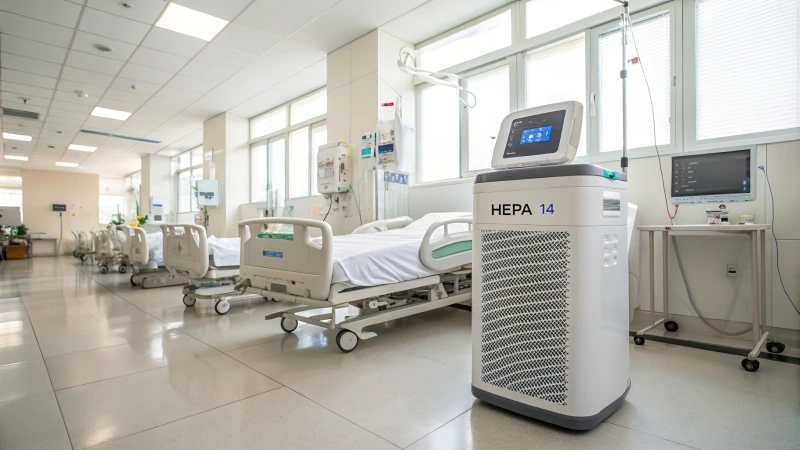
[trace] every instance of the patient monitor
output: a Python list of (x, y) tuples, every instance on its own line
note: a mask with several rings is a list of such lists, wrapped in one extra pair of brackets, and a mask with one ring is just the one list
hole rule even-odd
[(478, 175), (474, 183), (473, 287), (473, 345), (472, 392), (477, 398), (521, 414), (572, 429), (591, 429), (620, 407), (629, 390), (627, 218), (628, 212), (626, 175), (588, 164), (572, 164), (580, 138), (583, 108), (579, 102), (565, 102), (518, 111), (504, 118), (493, 154), (492, 167), (499, 170)]
[(351, 184), (351, 173), (348, 148), (341, 143), (332, 143), (320, 146), (317, 155), (317, 189), (320, 194), (330, 194), (346, 192), (350, 190)]

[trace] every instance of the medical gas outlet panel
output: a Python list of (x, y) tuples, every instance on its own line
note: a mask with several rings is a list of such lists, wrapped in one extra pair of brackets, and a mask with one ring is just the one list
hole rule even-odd
[(352, 175), (348, 148), (339, 142), (325, 145), (319, 147), (317, 158), (317, 189), (320, 194), (330, 194), (347, 192), (351, 189)]

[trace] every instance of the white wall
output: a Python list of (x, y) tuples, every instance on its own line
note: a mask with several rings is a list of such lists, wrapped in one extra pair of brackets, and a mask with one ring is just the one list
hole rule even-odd
[[(744, 322), (751, 322), (749, 240), (739, 237), (681, 237), (678, 243), (693, 295), (704, 315), (713, 318)], [(757, 165), (766, 164), (775, 197), (776, 222), (781, 268), (787, 289), (797, 302), (800, 298), (800, 187), (800, 141), (758, 146)], [(639, 205), (638, 222), (639, 226), (668, 224), (657, 159), (652, 157), (630, 159), (628, 190), (630, 201)], [(472, 179), (434, 185), (419, 185), (411, 187), (409, 200), (411, 217), (416, 219), (430, 212), (457, 211), (472, 211)], [(781, 287), (775, 267), (774, 243), (770, 243), (772, 236), (768, 234), (767, 257), (769, 265), (767, 269), (767, 323), (780, 328), (800, 329), (800, 317), (792, 308)], [(771, 206), (764, 176), (761, 171), (756, 171), (756, 200), (752, 202), (726, 204), (732, 221), (742, 214), (755, 214), (758, 223), (770, 223), (772, 219)], [(674, 251), (670, 248), (669, 273), (670, 312), (680, 315), (695, 316), (679, 273)], [(633, 267), (632, 271), (639, 279), (639, 296), (641, 309), (649, 310), (649, 271), (646, 266), (649, 256), (646, 235), (640, 235), (639, 255), (640, 267)], [(716, 209), (717, 205), (685, 205), (680, 208), (676, 224), (705, 223), (707, 209)], [(661, 283), (658, 275), (655, 284), (657, 311), (662, 311)], [(671, 157), (662, 157), (665, 181), (669, 182), (671, 174)], [(738, 278), (728, 278), (726, 271), (728, 264), (737, 264), (739, 272)], [(656, 239), (656, 274), (660, 273), (660, 240)], [(619, 170), (618, 162), (599, 164), (604, 167)]]

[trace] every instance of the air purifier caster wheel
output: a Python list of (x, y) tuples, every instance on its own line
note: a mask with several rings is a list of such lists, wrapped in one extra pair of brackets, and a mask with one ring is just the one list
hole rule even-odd
[(779, 354), (783, 352), (785, 349), (785, 344), (775, 341), (770, 341), (772, 342), (768, 342), (766, 347), (768, 352), (773, 353)]
[(665, 329), (670, 332), (674, 332), (678, 331), (679, 327), (680, 326), (676, 323), (678, 322), (672, 321), (671, 320), (664, 323), (664, 325)]
[(645, 342), (645, 338), (642, 336), (637, 336), (639, 335), (635, 336), (634, 337), (634, 343), (637, 345), (644, 345)]
[(743, 368), (748, 372), (755, 372), (759, 370), (760, 365), (758, 360), (751, 360), (747, 358), (743, 359), (741, 363)]

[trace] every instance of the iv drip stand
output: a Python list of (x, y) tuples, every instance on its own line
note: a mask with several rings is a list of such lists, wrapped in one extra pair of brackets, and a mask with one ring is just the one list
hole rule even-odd
[(629, 5), (628, 1), (616, 0), (615, 1), (622, 4), (623, 10), (621, 17), (622, 21), (622, 31), (621, 35), (622, 51), (622, 68), (620, 72), (620, 77), (622, 81), (622, 123), (623, 133), (621, 167), (623, 173), (627, 173), (628, 165), (627, 132), (627, 79), (628, 73), (627, 68), (627, 59), (626, 50), (628, 29)]

